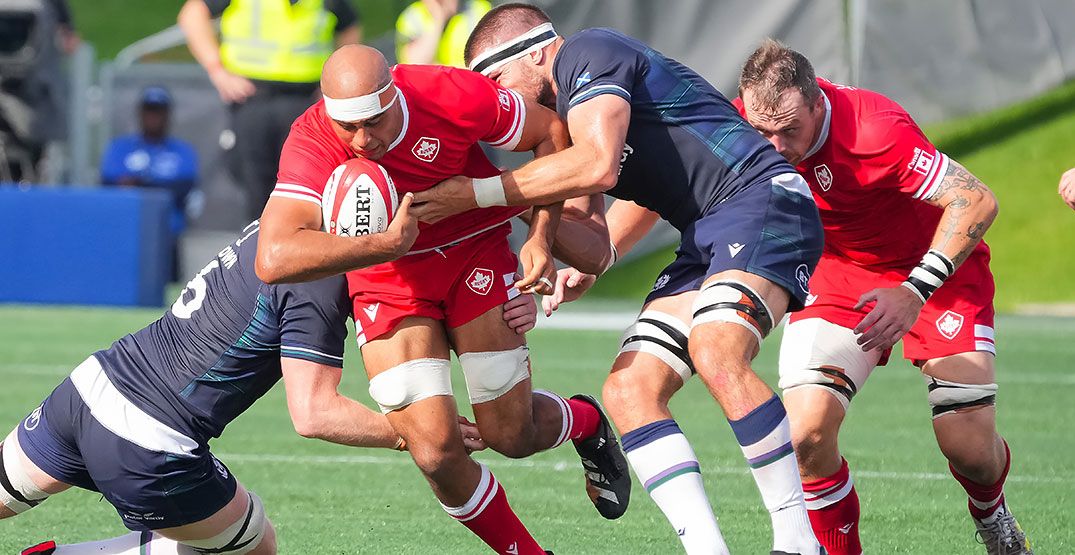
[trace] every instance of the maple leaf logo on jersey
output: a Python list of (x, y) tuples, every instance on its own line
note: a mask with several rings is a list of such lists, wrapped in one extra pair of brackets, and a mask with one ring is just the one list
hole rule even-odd
[(960, 314), (948, 310), (936, 320), (936, 326), (939, 332), (945, 337), (950, 340), (954, 339), (962, 328), (964, 321), (964, 317)]
[(479, 268), (475, 268), (467, 279), (466, 284), (471, 290), (480, 295), (486, 295), (491, 291), (494, 277), (493, 272), (487, 269)]
[(440, 140), (436, 138), (425, 137), (421, 137), (416, 143), (412, 149), (412, 153), (420, 160), (427, 162), (433, 162), (439, 152), (440, 146)]
[(833, 182), (833, 174), (826, 164), (822, 164), (818, 166), (815, 166), (814, 170), (815, 176), (819, 185), (823, 191), (829, 191)]

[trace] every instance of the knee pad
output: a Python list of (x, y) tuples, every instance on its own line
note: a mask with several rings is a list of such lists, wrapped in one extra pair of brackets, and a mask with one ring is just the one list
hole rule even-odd
[(185, 541), (181, 543), (192, 548), (198, 553), (222, 555), (243, 555), (255, 549), (260, 543), (263, 537), (267, 521), (263, 505), (259, 497), (252, 492), (248, 492), (249, 502), (248, 508), (243, 517), (238, 520), (219, 534), (211, 538), (200, 540)]
[(693, 326), (714, 322), (724, 322), (738, 324), (750, 330), (760, 343), (771, 331), (774, 325), (770, 310), (759, 294), (744, 283), (734, 280), (720, 280), (704, 286), (699, 292), (693, 304)]
[(0, 445), (0, 504), (17, 514), (30, 510), (45, 500), (49, 495), (35, 485), (22, 462), (20, 455), (22, 451), (18, 441), (18, 430), (16, 427)]
[(782, 340), (779, 358), (779, 387), (785, 391), (800, 387), (811, 387), (822, 388), (830, 393), (847, 409), (850, 402), (864, 384), (880, 360), (882, 353), (874, 349), (865, 353), (857, 343), (857, 338), (851, 329), (828, 322), (819, 318), (810, 318), (786, 324)]
[(995, 383), (985, 384), (964, 384), (942, 380), (929, 376), (925, 376), (928, 390), (928, 401), (932, 408), (933, 420), (946, 414), (990, 406), (995, 404), (995, 396), (999, 386)]
[(499, 398), (519, 383), (530, 376), (528, 348), (524, 346), (506, 351), (482, 352), (466, 353), (458, 356), (465, 378), (471, 404), (486, 402)]
[(446, 359), (424, 358), (412, 360), (391, 368), (379, 374), (370, 380), (369, 391), (371, 398), (377, 402), (383, 413), (401, 409), (417, 401), (435, 396), (452, 396), (450, 362)]
[(656, 357), (673, 369), (685, 383), (695, 372), (688, 348), (689, 326), (674, 316), (655, 310), (646, 310), (641, 313), (636, 321), (626, 329), (621, 339), (621, 347), (619, 353), (634, 352), (647, 353)]

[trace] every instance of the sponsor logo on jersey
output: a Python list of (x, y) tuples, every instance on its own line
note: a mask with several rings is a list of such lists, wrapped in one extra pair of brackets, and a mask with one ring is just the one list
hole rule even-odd
[(369, 306), (362, 308), (370, 322), (375, 322), (376, 318), (379, 308), (380, 303), (375, 303)]
[(412, 149), (412, 153), (420, 160), (427, 162), (433, 162), (439, 152), (440, 144), (440, 140), (436, 138), (426, 137), (420, 137)]
[(814, 170), (815, 176), (819, 185), (823, 191), (829, 191), (833, 183), (833, 174), (826, 164), (822, 164), (818, 166), (815, 166)]
[(736, 242), (736, 243), (728, 244), (728, 249), (731, 257), (733, 258), (739, 254), (746, 245)]
[(965, 319), (962, 315), (950, 310), (946, 310), (936, 321), (936, 325), (938, 332), (946, 338), (950, 340), (954, 339), (958, 334), (962, 328)]
[(819, 295), (812, 294), (808, 294), (804, 303), (804, 306), (811, 306), (817, 300), (818, 296)]
[(511, 107), (511, 102), (510, 95), (507, 90), (502, 89), (498, 89), (498, 95), (499, 101), (501, 108), (505, 111), (510, 111)]
[(912, 161), (908, 164), (908, 168), (924, 176), (928, 176), (936, 158), (932, 155), (927, 153), (921, 149), (916, 147), (913, 154)]
[(466, 281), (467, 286), (475, 293), (483, 296), (488, 294), (492, 288), (494, 277), (493, 272), (487, 269), (481, 268), (475, 268)]
[(33, 431), (39, 424), (42, 411), (43, 404), (35, 408), (25, 420), (24, 423), (24, 429), (27, 431)]
[(805, 264), (800, 264), (796, 269), (795, 274), (795, 278), (803, 292), (809, 294), (809, 286), (810, 272), (808, 266)]
[(657, 291), (663, 288), (668, 284), (670, 280), (670, 276), (667, 274), (661, 274), (656, 281), (651, 291)]
[(623, 167), (627, 160), (629, 156), (634, 153), (635, 149), (625, 142), (621, 155), (621, 159), (619, 167), (618, 175), (622, 173)]

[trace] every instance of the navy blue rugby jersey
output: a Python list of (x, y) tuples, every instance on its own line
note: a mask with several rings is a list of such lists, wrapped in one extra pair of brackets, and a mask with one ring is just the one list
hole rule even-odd
[(681, 231), (707, 212), (709, 208), (754, 184), (765, 182), (777, 175), (795, 171), (771, 145), (743, 119), (734, 106), (708, 82), (689, 68), (665, 56), (641, 42), (612, 29), (597, 28), (584, 30), (567, 38), (556, 56), (553, 71), (558, 91), (557, 111), (565, 121), (571, 108), (604, 94), (616, 95), (631, 103), (631, 118), (622, 156), (618, 184), (607, 193), (617, 198), (633, 201), (659, 214)]
[(188, 284), (164, 316), (142, 329), (118, 340), (110, 348), (95, 353), (107, 376), (125, 398), (154, 418), (200, 442), (220, 435), (225, 426), (252, 405), (281, 378), (281, 357), (301, 359), (342, 368), (347, 318), (351, 312), (343, 275), (301, 284), (267, 285), (256, 276), (254, 267), (259, 227), (256, 220), (245, 229), (239, 239), (219, 252)]

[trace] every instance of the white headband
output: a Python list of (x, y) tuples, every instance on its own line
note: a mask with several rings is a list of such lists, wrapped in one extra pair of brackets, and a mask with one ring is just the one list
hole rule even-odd
[(398, 95), (398, 90), (393, 94), (391, 100), (382, 106), (380, 97), (384, 92), (394, 87), (394, 83), (390, 81), (384, 87), (377, 91), (362, 96), (340, 99), (336, 99), (323, 95), (327, 115), (334, 120), (345, 122), (359, 121), (373, 117), (389, 109), (395, 102)]
[(473, 59), (470, 65), (470, 69), (487, 76), (493, 71), (534, 51), (541, 49), (554, 41), (558, 37), (551, 22), (547, 22), (533, 28), (509, 41), (488, 49)]

